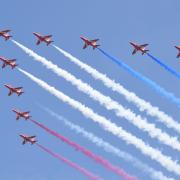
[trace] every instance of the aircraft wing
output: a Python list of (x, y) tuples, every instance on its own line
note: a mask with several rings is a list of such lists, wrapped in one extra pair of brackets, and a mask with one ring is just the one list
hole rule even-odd
[(51, 35), (46, 35), (48, 36), (44, 36), (44, 38), (51, 38), (53, 36)]
[(178, 59), (180, 56), (180, 52), (177, 56)]
[(9, 61), (14, 62), (16, 61), (16, 59), (12, 59)]
[(94, 39), (90, 41), (95, 42), (99, 40), (100, 39)]
[(24, 145), (26, 142), (24, 139), (22, 143)]
[(134, 49), (132, 53), (134, 55), (137, 51), (137, 49)]
[(41, 44), (40, 43), (40, 40), (38, 40), (36, 44), (37, 45)]
[(0, 31), (6, 33), (12, 31), (10, 30), (2, 30), (4, 31)]
[(149, 44), (144, 44), (140, 45), (141, 49), (143, 47), (145, 47)]
[(87, 46), (86, 42), (83, 47), (84, 50)]
[(31, 139), (36, 137), (35, 134), (34, 136), (30, 136), (29, 138)]
[(5, 63), (3, 63), (2, 68), (6, 67), (7, 64)]
[(14, 88), (14, 89), (18, 90), (24, 88), (22, 87), (18, 87)]
[(29, 111), (21, 113), (24, 114), (22, 115), (28, 114), (31, 112)]
[(12, 95), (12, 91), (9, 91), (8, 96)]

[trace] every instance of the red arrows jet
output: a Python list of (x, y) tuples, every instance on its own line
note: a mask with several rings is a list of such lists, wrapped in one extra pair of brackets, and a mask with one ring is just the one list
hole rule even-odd
[(12, 87), (11, 85), (5, 84), (4, 86), (8, 88), (9, 90), (8, 96), (13, 95), (11, 94), (15, 93), (19, 96), (23, 93), (25, 92), (22, 91), (22, 87)]
[(20, 120), (18, 119), (23, 118), (26, 120), (32, 117), (32, 116), (29, 115), (30, 111), (25, 112), (21, 112), (15, 109), (11, 110), (16, 113), (16, 120)]
[(175, 48), (179, 50), (179, 54), (178, 52), (177, 57), (178, 59), (180, 56), (180, 46), (175, 46)]
[(131, 42), (130, 43), (134, 48), (133, 52), (132, 53), (133, 55), (138, 51), (142, 52), (142, 56), (143, 55), (149, 51), (150, 50), (145, 49), (146, 46), (148, 46), (148, 44), (145, 44), (139, 45), (135, 43)]
[(83, 49), (87, 48), (89, 45), (93, 47), (93, 50), (99, 46), (101, 46), (97, 44), (97, 41), (100, 39), (96, 39), (90, 40), (82, 36), (79, 37), (85, 42), (83, 43), (85, 43), (83, 47)]
[(0, 57), (0, 59), (3, 63), (2, 68), (6, 67), (7, 65), (11, 66), (12, 70), (13, 69), (17, 66), (18, 66), (16, 63), (16, 59), (7, 59), (3, 57)]
[(30, 145), (32, 145), (37, 142), (36, 137), (37, 136), (29, 136), (22, 134), (18, 135), (22, 138), (23, 138), (23, 142), (22, 143), (23, 145), (27, 143), (28, 142), (32, 144)]
[(5, 40), (6, 41), (11, 37), (13, 37), (7, 33), (11, 31), (12, 30), (2, 30), (4, 31), (0, 31), (0, 36), (2, 36)]
[(44, 36), (38, 33), (33, 32), (35, 33), (33, 33), (38, 39), (36, 44), (38, 45), (42, 42), (45, 42), (47, 45), (47, 47), (50, 43), (55, 42), (51, 40), (52, 35), (46, 35)]

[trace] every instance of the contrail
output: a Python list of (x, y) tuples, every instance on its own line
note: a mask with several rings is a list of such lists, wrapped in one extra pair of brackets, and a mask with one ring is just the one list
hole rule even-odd
[(141, 153), (149, 157), (157, 162), (162, 166), (168, 170), (168, 171), (173, 172), (178, 175), (180, 175), (180, 166), (177, 162), (177, 161), (172, 160), (171, 157), (165, 155), (159, 150), (152, 147), (148, 144), (145, 143), (142, 139), (138, 138), (130, 133), (126, 131), (121, 127), (119, 127), (114, 123), (102, 116), (96, 113), (90, 108), (71, 98), (60, 91), (56, 89), (40, 79), (37, 78), (31, 74), (19, 68), (18, 69), (19, 71), (51, 94), (63, 102), (70, 105), (73, 108), (80, 111), (85, 117), (92, 120), (97, 123), (105, 130), (120, 138), (126, 142), (127, 144), (131, 144), (141, 151)]
[(67, 144), (72, 147), (76, 150), (80, 151), (81, 152), (85, 155), (89, 157), (105, 167), (109, 170), (113, 171), (114, 172), (120, 176), (124, 179), (129, 180), (135, 180), (136, 178), (127, 174), (124, 171), (113, 165), (108, 161), (105, 159), (95, 154), (76, 143), (70, 140), (58, 133), (50, 129), (44, 125), (32, 119), (29, 120), (32, 122), (43, 129), (50, 134), (56, 137)]
[(176, 97), (175, 96), (174, 94), (167, 91), (161, 87), (153, 81), (149, 79), (141, 74), (137, 72), (131, 68), (129, 66), (118, 59), (112, 56), (103, 50), (102, 49), (98, 48), (100, 52), (117, 64), (121, 67), (127, 71), (132, 75), (138, 79), (142, 81), (154, 90), (160, 94), (160, 95), (165, 97), (175, 103), (179, 106), (180, 104), (180, 99)]
[(89, 171), (82, 167), (67, 159), (61, 156), (60, 155), (53, 152), (49, 149), (37, 143), (36, 144), (37, 146), (44, 151), (48, 153), (54, 157), (58, 159), (68, 165), (72, 167), (80, 172), (86, 176), (90, 179), (95, 180), (100, 180), (101, 178), (95, 175)]
[(168, 128), (172, 128), (178, 132), (179, 134), (180, 132), (180, 124), (173, 119), (173, 118), (162, 111), (157, 107), (151, 105), (151, 103), (144, 100), (139, 97), (133, 92), (131, 92), (125, 88), (120, 84), (115, 82), (115, 81), (103, 74), (98, 71), (90, 66), (84, 63), (78, 59), (67, 52), (58, 47), (54, 45), (52, 46), (55, 48), (72, 62), (74, 63), (82, 69), (84, 70), (92, 76), (95, 80), (99, 80), (102, 81), (105, 86), (118, 93), (122, 95), (128, 102), (132, 102), (134, 104), (138, 107), (140, 111), (146, 111), (147, 114), (153, 117), (158, 118), (157, 120), (160, 122), (165, 124)]
[(152, 179), (157, 180), (174, 180), (173, 178), (167, 177), (160, 171), (158, 171), (156, 170), (144, 163), (127, 153), (122, 151), (116, 147), (105, 141), (103, 139), (96, 136), (92, 133), (87, 131), (81, 127), (77, 125), (74, 124), (63, 117), (57, 114), (49, 109), (46, 108), (39, 105), (52, 116), (53, 116), (62, 122), (68, 127), (72, 130), (76, 132), (77, 134), (81, 134), (82, 136), (90, 141), (99, 147), (105, 149), (103, 150), (114, 155), (118, 157), (123, 159), (128, 162), (135, 167), (136, 167), (148, 174)]
[(175, 76), (175, 77), (180, 78), (180, 74), (175, 71), (175, 70), (168, 66), (158, 59), (154, 57), (154, 56), (149, 53), (147, 53), (147, 57), (148, 56), (154, 61), (157, 63), (166, 70)]
[(126, 109), (121, 105), (117, 102), (113, 100), (108, 96), (103, 95), (103, 94), (96, 90), (86, 83), (85, 83), (68, 72), (63, 69), (59, 68), (58, 66), (47, 60), (44, 57), (40, 56), (31, 50), (27, 48), (19, 43), (15, 43), (25, 52), (29, 55), (33, 57), (36, 61), (41, 62), (46, 68), (51, 70), (56, 74), (61, 77), (62, 77), (73, 85), (79, 90), (83, 92), (96, 101), (97, 101), (102, 105), (108, 110), (114, 110), (116, 115), (116, 116), (125, 118), (126, 119), (131, 123), (140, 129), (148, 133), (151, 138), (155, 138), (159, 140), (162, 143), (169, 146), (174, 149), (180, 151), (180, 141), (179, 143), (176, 137), (172, 137), (160, 129), (156, 128), (155, 124), (148, 123), (148, 121), (144, 118), (143, 118), (139, 115), (137, 115), (129, 109)]

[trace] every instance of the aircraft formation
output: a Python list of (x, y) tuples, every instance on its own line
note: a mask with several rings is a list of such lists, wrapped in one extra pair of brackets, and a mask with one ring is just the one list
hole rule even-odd
[[(47, 46), (54, 42), (52, 39), (52, 35), (43, 35), (39, 33), (35, 32), (33, 32), (34, 36), (37, 38), (36, 45), (38, 45), (42, 43), (45, 43)], [(140, 52), (142, 55), (147, 54), (148, 54), (149, 51), (150, 50), (145, 48), (149, 45), (147, 44), (138, 44), (133, 42), (129, 42), (132, 47), (134, 48), (132, 52), (132, 55), (137, 54), (135, 53)], [(100, 40), (98, 38), (94, 39), (89, 39), (85, 37), (81, 36), (80, 37), (83, 42), (84, 42), (83, 49), (85, 49), (89, 46), (91, 46), (93, 50), (97, 48), (101, 45), (96, 42)], [(17, 96), (21, 96), (24, 93), (23, 88), (24, 87), (15, 87), (9, 84), (5, 84), (4, 86), (8, 89), (8, 96), (10, 96), (14, 94), (17, 94)], [(30, 115), (30, 111), (21, 111), (17, 109), (12, 109), (12, 110), (16, 115), (16, 120), (20, 120), (21, 118), (25, 120), (31, 120), (32, 116)], [(16, 68), (19, 65), (16, 63), (16, 59), (9, 59), (4, 57), (0, 57), (0, 59), (2, 62), (2, 68), (4, 68), (8, 66), (12, 69)], [(37, 143), (37, 138), (35, 135), (31, 135), (19, 134), (23, 141), (22, 142), (23, 145), (27, 143), (29, 143), (32, 145)], [(0, 37), (4, 38), (5, 41), (9, 40), (12, 36), (8, 33), (12, 30), (3, 30), (1, 31), (0, 32)], [(174, 46), (179, 52), (178, 51), (177, 58), (179, 58), (180, 56), (180, 46)]]

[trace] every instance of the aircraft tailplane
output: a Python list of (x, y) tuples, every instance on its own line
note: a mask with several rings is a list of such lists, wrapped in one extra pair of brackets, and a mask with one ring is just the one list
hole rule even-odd
[(95, 45), (94, 47), (93, 45), (93, 50), (96, 48), (100, 46), (101, 45)]
[(5, 38), (5, 42), (6, 41), (13, 36), (8, 36)]

